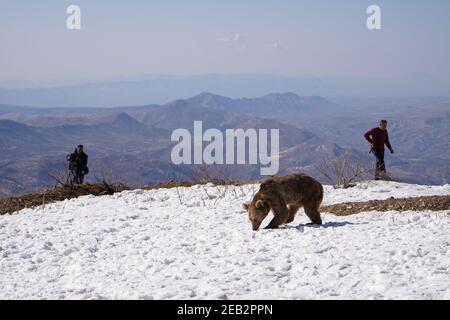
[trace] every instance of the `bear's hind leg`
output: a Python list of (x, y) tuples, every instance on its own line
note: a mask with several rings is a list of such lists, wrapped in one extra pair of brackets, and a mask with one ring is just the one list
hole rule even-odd
[(322, 225), (322, 222), (319, 210), (317, 208), (313, 207), (305, 206), (304, 209), (306, 214), (312, 222), (314, 224)]
[(294, 205), (288, 205), (288, 217), (286, 221), (286, 223), (288, 223), (292, 222), (295, 218), (296, 214), (301, 207), (302, 206)]

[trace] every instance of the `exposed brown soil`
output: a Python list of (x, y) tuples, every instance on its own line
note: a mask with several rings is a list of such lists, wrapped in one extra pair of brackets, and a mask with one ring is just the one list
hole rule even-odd
[(254, 184), (261, 183), (261, 180), (241, 180), (237, 181), (229, 180), (231, 181), (215, 180), (210, 181), (206, 181), (186, 182), (172, 181), (160, 183), (155, 185), (150, 186), (146, 186), (141, 189), (146, 190), (155, 190), (165, 188), (188, 187), (196, 185), (204, 185), (210, 183), (217, 185), (225, 185), (240, 186), (250, 184)]
[(353, 202), (334, 204), (335, 205), (322, 206), (320, 210), (323, 212), (328, 212), (339, 216), (343, 216), (355, 214), (362, 212), (373, 211), (418, 211), (429, 210), (433, 211), (450, 210), (450, 195), (446, 195), (444, 196), (434, 196), (414, 197), (397, 199), (392, 197), (385, 200), (372, 200), (364, 202)]
[[(107, 183), (99, 183), (97, 184), (86, 184), (74, 186), (69, 185), (56, 187), (21, 196), (2, 199), (0, 199), (0, 215), (10, 214), (26, 208), (33, 208), (42, 205), (79, 197), (86, 195), (92, 195), (96, 196), (109, 195), (129, 189), (124, 185), (120, 183), (109, 184)], [(171, 181), (151, 186), (144, 187), (143, 190), (151, 190), (165, 188), (188, 187), (195, 185), (210, 183), (205, 181), (195, 182), (183, 182)], [(252, 183), (256, 183), (259, 181), (210, 181), (217, 185), (242, 185)]]
[(98, 184), (88, 184), (73, 186), (62, 186), (44, 190), (38, 192), (16, 197), (13, 197), (4, 199), (0, 199), (0, 215), (13, 213), (25, 208), (31, 208), (46, 204), (87, 195), (91, 195), (98, 196), (111, 194), (126, 190), (126, 186), (119, 184), (114, 184), (100, 183)]
[[(25, 208), (31, 208), (46, 204), (87, 195), (92, 195), (97, 196), (114, 194), (128, 189), (125, 185), (118, 183), (113, 184), (101, 183), (96, 184), (87, 184), (76, 186), (62, 186), (44, 190), (26, 195), (4, 199), (0, 199), (0, 215), (9, 214), (13, 213)], [(397, 199), (392, 197), (385, 200), (372, 200), (364, 202), (352, 202), (335, 204), (321, 207), (321, 212), (327, 212), (342, 216), (350, 215), (368, 211), (418, 211), (429, 210), (433, 211), (450, 210), (450, 194), (443, 196), (435, 196), (415, 197)], [(165, 188), (188, 187), (195, 185), (209, 183), (204, 181), (196, 182), (180, 182), (172, 181), (142, 188), (145, 190), (151, 190)], [(216, 185), (233, 185), (238, 186), (253, 183), (258, 183), (261, 181), (212, 181)]]

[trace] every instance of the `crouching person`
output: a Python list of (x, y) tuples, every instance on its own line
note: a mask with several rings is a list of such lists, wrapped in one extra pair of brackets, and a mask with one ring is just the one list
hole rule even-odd
[(66, 159), (69, 161), (69, 165), (70, 177), (71, 183), (76, 184), (84, 184), (84, 176), (89, 173), (89, 169), (87, 165), (88, 163), (88, 154), (84, 153), (84, 149), (83, 145), (78, 145), (74, 152), (74, 153), (67, 155)]

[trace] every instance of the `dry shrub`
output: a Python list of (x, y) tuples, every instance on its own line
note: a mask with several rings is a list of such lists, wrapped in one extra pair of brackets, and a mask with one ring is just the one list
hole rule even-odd
[(345, 155), (337, 156), (333, 157), (328, 155), (324, 157), (324, 158), (315, 168), (335, 189), (342, 188), (347, 188), (354, 187), (356, 182), (368, 177), (369, 170), (358, 160), (352, 161), (348, 155), (344, 154)]

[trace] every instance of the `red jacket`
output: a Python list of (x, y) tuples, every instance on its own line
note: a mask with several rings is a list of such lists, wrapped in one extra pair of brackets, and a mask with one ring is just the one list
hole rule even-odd
[(365, 139), (370, 143), (373, 144), (374, 149), (383, 150), (384, 150), (384, 144), (385, 146), (385, 143), (389, 150), (393, 151), (392, 150), (391, 144), (390, 144), (387, 130), (383, 130), (378, 127), (377, 127), (370, 130), (364, 134)]

